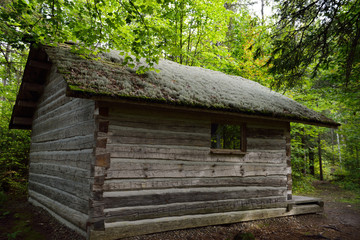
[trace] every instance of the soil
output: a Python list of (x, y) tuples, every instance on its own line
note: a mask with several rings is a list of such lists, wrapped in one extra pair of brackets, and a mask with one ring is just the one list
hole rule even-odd
[[(356, 195), (350, 191), (346, 191), (328, 182), (321, 182), (319, 181), (314, 183), (317, 190), (310, 194), (305, 194), (308, 196), (320, 197), (324, 200), (325, 204), (323, 213), (268, 219), (241, 223), (173, 231), (128, 238), (125, 240), (226, 240), (277, 239), (289, 239), (299, 240), (307, 239), (360, 240), (360, 199), (356, 199)], [(43, 210), (28, 203), (24, 197), (22, 198), (11, 198), (2, 206), (0, 206), (0, 240), (5, 239), (18, 239), (39, 240), (43, 239), (66, 240), (83, 240), (84, 238), (59, 223), (47, 213)]]

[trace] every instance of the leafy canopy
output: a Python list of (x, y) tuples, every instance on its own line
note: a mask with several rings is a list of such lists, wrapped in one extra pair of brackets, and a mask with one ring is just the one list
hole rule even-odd
[(183, 62), (185, 58), (194, 60), (194, 56), (211, 52), (209, 48), (217, 48), (217, 43), (225, 39), (228, 24), (232, 12), (224, 8), (225, 3), (232, 1), (218, 0), (179, 0), (173, 1), (165, 0), (44, 0), (5, 0), (1, 7), (0, 19), (3, 23), (0, 27), (0, 41), (9, 43), (12, 48), (24, 48), (27, 42), (32, 42), (50, 45), (69, 41), (76, 42), (82, 53), (86, 53), (86, 48), (95, 51), (102, 51), (109, 48), (120, 50), (127, 54), (132, 54), (136, 59), (145, 58), (151, 67), (158, 60), (161, 55), (171, 55), (176, 61)]
[(277, 23), (272, 32), (272, 40), (271, 57), (268, 62), (270, 69), (270, 73), (276, 77), (277, 81), (277, 86), (283, 85), (291, 87), (302, 82), (305, 77), (310, 76), (314, 77), (322, 71), (329, 69), (337, 69), (332, 75), (335, 84), (343, 86), (349, 86), (357, 82), (360, 71), (360, 0), (308, 0), (304, 1), (292, 0), (275, 0), (277, 12), (276, 15)]

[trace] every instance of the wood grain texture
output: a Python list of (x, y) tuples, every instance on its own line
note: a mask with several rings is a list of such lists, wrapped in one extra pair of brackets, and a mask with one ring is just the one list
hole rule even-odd
[(207, 147), (197, 147), (175, 146), (151, 145), (129, 144), (107, 144), (107, 148), (113, 158), (141, 159), (174, 160), (194, 161), (215, 162), (235, 162), (239, 163), (243, 162), (256, 163), (285, 163), (287, 159), (284, 150), (268, 150), (247, 152), (247, 154), (242, 156), (240, 155), (235, 156), (233, 155), (218, 155), (210, 154), (210, 149)]
[(279, 197), (271, 197), (243, 199), (235, 199), (211, 201), (191, 202), (185, 204), (183, 203), (172, 203), (164, 205), (158, 205), (138, 207), (129, 207), (109, 209), (105, 209), (106, 222), (127, 221), (135, 221), (145, 219), (149, 219), (165, 217), (199, 214), (205, 214), (221, 212), (238, 211), (244, 211), (254, 209), (259, 209), (281, 207), (279, 206), (286, 207), (287, 205), (284, 195)]
[(278, 175), (274, 176), (270, 176), (244, 177), (239, 177), (211, 178), (213, 177), (208, 178), (204, 177), (200, 178), (167, 178), (145, 179), (121, 179), (105, 180), (103, 187), (104, 191), (120, 191), (148, 189), (157, 189), (180, 188), (201, 187), (226, 186), (230, 187), (235, 186), (259, 186), (282, 187), (286, 185), (287, 180), (286, 176)]
[(93, 113), (94, 113), (94, 102), (90, 100), (78, 99), (74, 99), (66, 96), (66, 83), (60, 74), (56, 74), (56, 68), (51, 71), (45, 86), (43, 95), (40, 98), (34, 116), (31, 140), (29, 188), (30, 197), (50, 212), (76, 228), (82, 229), (82, 234), (86, 230), (86, 226), (88, 218), (90, 189), (91, 189), (91, 171), (94, 160), (94, 150), (96, 142), (94, 136), (95, 125)]
[(126, 221), (110, 223), (105, 224), (105, 231), (90, 231), (90, 237), (91, 240), (117, 239), (126, 237), (166, 231), (170, 230), (192, 228), (211, 225), (224, 224), (261, 219), (294, 215), (308, 213), (315, 213), (321, 211), (321, 207), (317, 205), (301, 206), (302, 205), (294, 207), (292, 211), (288, 212), (285, 208), (282, 207), (266, 209), (258, 209), (246, 211), (237, 211), (221, 213), (202, 214), (168, 217), (135, 221)]
[(173, 161), (169, 162), (159, 161), (131, 161), (124, 159), (111, 158), (111, 162), (110, 167), (107, 172), (107, 179), (122, 178), (157, 178), (161, 177), (168, 178), (204, 177), (235, 177), (258, 176), (265, 176), (286, 174), (286, 165), (266, 164), (242, 164), (212, 163), (191, 162), (179, 161)]
[(52, 212), (54, 213), (66, 221), (74, 225), (76, 231), (78, 227), (79, 228), (83, 230), (77, 231), (84, 235), (84, 231), (86, 231), (86, 223), (88, 218), (87, 214), (84, 214), (73, 209), (68, 207), (67, 205), (60, 204), (59, 202), (52, 200), (54, 199), (49, 198), (45, 195), (43, 195), (31, 190), (29, 190), (29, 197), (47, 208)]
[(88, 210), (88, 200), (82, 199), (72, 194), (50, 186), (49, 185), (44, 183), (44, 184), (33, 181), (29, 182), (29, 190), (31, 190), (38, 193), (48, 197), (48, 198), (53, 199), (53, 200), (69, 207), (70, 208), (85, 214), (87, 214)]
[(178, 189), (150, 190), (109, 192), (104, 192), (104, 200), (106, 208), (112, 208), (136, 206), (157, 205), (161, 205), (173, 203), (201, 202), (232, 199), (242, 199), (257, 198), (275, 196), (285, 196), (286, 188), (274, 187), (213, 187), (211, 188), (200, 188)]

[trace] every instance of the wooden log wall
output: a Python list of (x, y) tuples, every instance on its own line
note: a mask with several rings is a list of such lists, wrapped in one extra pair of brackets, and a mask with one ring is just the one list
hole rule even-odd
[(286, 150), (288, 124), (268, 121), (257, 121), (246, 119), (233, 119), (233, 122), (241, 123), (245, 121), (247, 126), (247, 154), (216, 154), (210, 153), (211, 116), (195, 114), (187, 114), (157, 109), (131, 107), (119, 104), (115, 105), (100, 103), (98, 123), (101, 134), (97, 137), (97, 152), (102, 153), (103, 166), (99, 174), (101, 178), (101, 188), (102, 197), (98, 204), (102, 206), (101, 211), (104, 220), (103, 227), (117, 222), (132, 221), (198, 214), (209, 214), (245, 210), (277, 207), (286, 205), (287, 190), (289, 169), (287, 164), (289, 159)]
[(37, 205), (39, 205), (47, 210), (61, 221), (85, 236), (87, 226), (89, 206), (89, 202), (91, 179), (91, 171), (94, 160), (95, 133), (94, 108), (95, 104), (93, 100), (88, 100), (71, 98), (66, 96), (66, 83), (60, 74), (56, 73), (56, 68), (52, 67), (44, 91), (43, 95), (39, 101), (38, 106), (33, 119), (31, 152), (30, 157), (29, 200)]

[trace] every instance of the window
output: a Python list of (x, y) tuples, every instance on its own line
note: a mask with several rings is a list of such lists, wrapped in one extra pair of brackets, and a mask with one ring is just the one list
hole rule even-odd
[(243, 124), (239, 125), (217, 124), (211, 124), (211, 153), (244, 153), (246, 150), (245, 125)]

